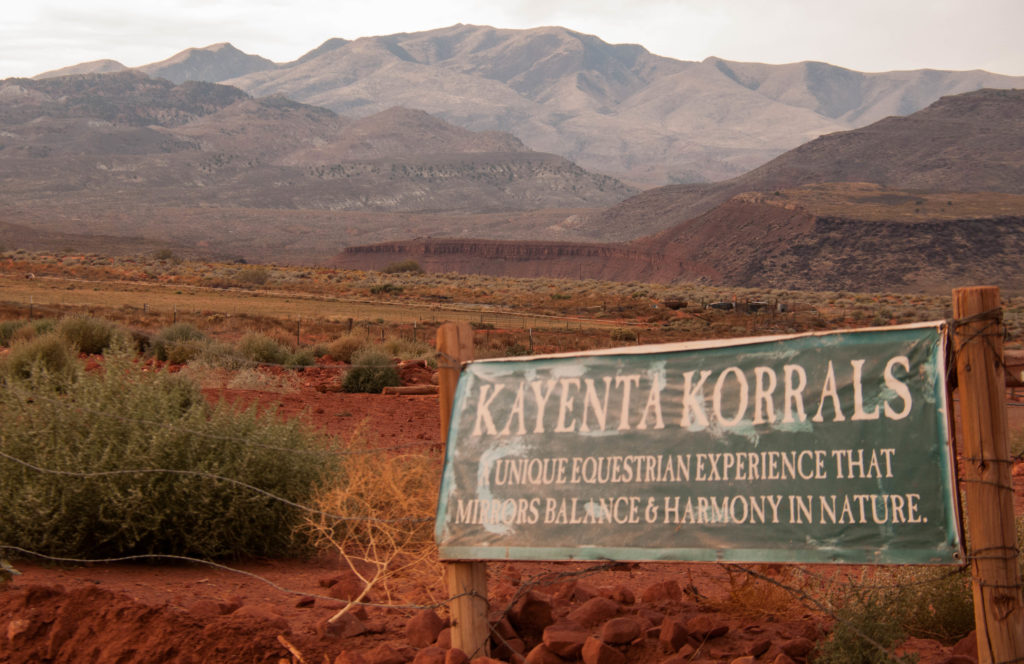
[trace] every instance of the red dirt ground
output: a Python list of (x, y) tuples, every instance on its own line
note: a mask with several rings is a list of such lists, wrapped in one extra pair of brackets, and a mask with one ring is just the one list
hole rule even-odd
[[(402, 609), (371, 607), (359, 613), (361, 634), (349, 637), (326, 628), (326, 620), (345, 604), (329, 596), (328, 584), (341, 573), (337, 561), (327, 557), (314, 561), (271, 560), (232, 564), (233, 570), (196, 564), (93, 565), (64, 567), (19, 560), (14, 563), (22, 573), (0, 591), (0, 664), (40, 662), (90, 662), (95, 664), (281, 662), (315, 664), (434, 662), (412, 646), (405, 628), (419, 606), (433, 605), (444, 598), (440, 576), (404, 579), (394, 587), (390, 602), (403, 605)], [(803, 661), (798, 645), (823, 638), (829, 621), (770, 587), (755, 592), (719, 565), (650, 564), (626, 564), (600, 573), (568, 578), (538, 589), (551, 597), (555, 617), (560, 619), (591, 596), (614, 598), (619, 614), (634, 616), (653, 627), (665, 616), (687, 621), (698, 618), (729, 628), (726, 635), (710, 639), (691, 657), (695, 661), (730, 662), (768, 643), (756, 662)], [(210, 388), (207, 397), (243, 405), (255, 402), (278, 410), (283, 418), (303, 414), (313, 425), (335, 435), (349, 436), (362, 424), (381, 447), (412, 445), (440, 451), (437, 396), (389, 396), (334, 392), (341, 369), (319, 368), (300, 372), (297, 392), (280, 394)], [(491, 609), (505, 610), (514, 596), (533, 576), (554, 570), (570, 574), (585, 568), (576, 564), (506, 563), (489, 565)], [(668, 657), (659, 647), (656, 629), (625, 648), (626, 662), (644, 664), (662, 662)], [(944, 662), (955, 650), (936, 641), (916, 639), (906, 645), (926, 664)], [(1024, 509), (1024, 463), (1013, 468), (1018, 510)], [(1011, 400), (1011, 431), (1024, 430), (1024, 409)], [(756, 569), (770, 577), (790, 581), (789, 570), (779, 566), (761, 566)], [(810, 584), (828, 582), (836, 568), (813, 568)], [(406, 382), (430, 383), (427, 370), (406, 369)]]

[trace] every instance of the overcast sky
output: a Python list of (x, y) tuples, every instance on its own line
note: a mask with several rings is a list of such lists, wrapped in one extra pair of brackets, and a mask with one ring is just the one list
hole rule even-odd
[(293, 60), (332, 37), (353, 38), (441, 28), (460, 22), (504, 28), (527, 28), (554, 24), (597, 36), (610, 43), (639, 43), (654, 53), (683, 60), (701, 60), (712, 55), (732, 60), (777, 63), (817, 60), (865, 72), (925, 68), (963, 70), (979, 68), (1002, 74), (1024, 75), (1024, 0), (673, 0), (442, 0), (437, 3), (419, 0), (159, 0), (155, 2), (116, 0), (11, 0), (5, 4), (0, 24), (0, 78), (29, 75), (96, 59), (112, 59), (133, 67), (163, 60), (186, 48), (228, 41), (245, 52), (280, 62)]

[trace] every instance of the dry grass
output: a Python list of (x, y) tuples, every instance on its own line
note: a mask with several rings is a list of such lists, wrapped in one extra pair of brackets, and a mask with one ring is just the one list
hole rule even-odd
[(364, 585), (364, 597), (373, 589), (379, 589), (390, 599), (392, 595), (391, 581), (419, 573), (435, 576), (439, 573), (433, 528), (441, 471), (441, 455), (401, 450), (396, 451), (380, 450), (364, 422), (338, 452), (343, 458), (343, 480), (317, 497), (317, 508), (327, 514), (345, 516), (345, 521), (324, 515), (308, 518), (306, 527), (321, 548), (336, 551), (344, 565), (357, 575)]

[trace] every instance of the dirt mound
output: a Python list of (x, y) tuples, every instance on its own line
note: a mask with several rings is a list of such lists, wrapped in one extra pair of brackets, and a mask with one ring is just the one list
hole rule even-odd
[(242, 613), (238, 610), (212, 617), (162, 606), (147, 606), (125, 594), (94, 587), (67, 590), (62, 586), (35, 585), (0, 595), (1, 614), (15, 616), (6, 623), (7, 650), (0, 653), (0, 661), (13, 664), (39, 662), (117, 662), (121, 664), (137, 664), (152, 662), (178, 663), (219, 662), (274, 662), (283, 650), (276, 637), (282, 633), (282, 624), (272, 619), (272, 614)]

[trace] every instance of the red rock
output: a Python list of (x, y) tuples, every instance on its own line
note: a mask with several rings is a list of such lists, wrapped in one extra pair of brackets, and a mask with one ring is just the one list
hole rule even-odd
[(446, 627), (439, 633), (435, 642), (434, 645), (443, 649), (447, 650), (451, 648), (451, 627)]
[(648, 603), (653, 603), (667, 601), (680, 601), (682, 597), (682, 592), (678, 583), (674, 580), (667, 580), (649, 585), (641, 591), (640, 598), (641, 602)]
[(635, 595), (629, 587), (621, 584), (609, 589), (605, 589), (603, 594), (610, 599), (624, 605), (631, 605), (635, 603), (636, 599)]
[(337, 620), (331, 623), (329, 618), (325, 618), (316, 624), (316, 633), (321, 638), (341, 639), (357, 636), (368, 632), (367, 628), (359, 619), (349, 613), (343, 615)]
[(308, 608), (314, 606), (315, 602), (315, 598), (311, 596), (303, 596), (298, 599), (294, 605), (298, 608)]
[(436, 647), (431, 646), (419, 650), (413, 659), (411, 664), (445, 664), (445, 660), (446, 654), (444, 650)]
[(536, 591), (529, 591), (513, 606), (508, 616), (511, 623), (521, 634), (540, 634), (544, 628), (554, 623), (552, 604), (550, 598)]
[(647, 607), (642, 606), (637, 609), (637, 616), (647, 621), (652, 626), (660, 626), (665, 619), (665, 615), (658, 611), (656, 611)]
[(629, 644), (641, 636), (643, 632), (643, 626), (639, 619), (631, 616), (614, 618), (605, 623), (601, 630), (601, 639), (606, 643), (616, 645)]
[(668, 657), (660, 661), (659, 664), (693, 664), (689, 656), (684, 656), (679, 654), (675, 654)]
[(618, 650), (604, 643), (600, 638), (591, 636), (587, 640), (582, 649), (581, 654), (584, 664), (626, 664), (626, 657)]
[[(328, 589), (327, 593), (330, 597), (341, 600), (349, 601), (356, 600), (365, 589), (365, 583), (353, 575), (338, 577), (332, 585)], [(362, 600), (369, 600), (370, 596), (366, 595)]]
[(772, 642), (770, 638), (763, 638), (751, 643), (747, 650), (747, 654), (751, 655), (755, 657), (759, 657), (770, 649)]
[(495, 633), (506, 639), (519, 638), (519, 635), (502, 611), (491, 611), (488, 616), (488, 621)]
[(525, 664), (564, 664), (567, 660), (560, 657), (550, 650), (542, 643), (533, 648), (525, 657)]
[(689, 634), (682, 622), (674, 618), (665, 618), (661, 625), (659, 637), (659, 642), (663, 650), (667, 652), (674, 653), (688, 643)]
[(445, 664), (468, 664), (470, 658), (461, 649), (455, 648), (447, 650), (445, 657)]
[(715, 638), (725, 635), (729, 630), (729, 626), (721, 621), (705, 614), (701, 614), (690, 619), (687, 623), (686, 628), (690, 635), (699, 641)]
[(492, 654), (497, 658), (511, 662), (521, 662), (526, 649), (526, 644), (522, 639), (518, 638), (504, 640), (493, 640)]
[(445, 626), (444, 622), (433, 610), (425, 609), (415, 614), (406, 625), (405, 634), (410, 644), (417, 648), (426, 648), (436, 641), (440, 632)]
[(789, 656), (784, 653), (779, 653), (773, 661), (773, 664), (796, 664), (794, 660)]
[(543, 644), (549, 651), (558, 656), (567, 659), (572, 659), (578, 656), (589, 634), (581, 628), (574, 624), (559, 623), (545, 628), (542, 638)]
[(591, 627), (601, 623), (614, 617), (618, 614), (620, 608), (617, 603), (603, 597), (594, 597), (579, 607), (568, 614), (568, 619), (573, 622), (585, 627)]
[(810, 653), (814, 646), (813, 642), (805, 638), (796, 638), (782, 643), (780, 647), (783, 653), (794, 659), (800, 659), (804, 658)]
[(400, 652), (386, 644), (381, 644), (363, 654), (366, 664), (406, 664), (407, 660)]
[(470, 660), (470, 664), (507, 664), (501, 660), (496, 659), (489, 657), (477, 657)]
[(600, 594), (599, 590), (592, 586), (585, 584), (577, 583), (572, 598), (576, 602), (583, 603), (599, 595)]
[(730, 664), (756, 664), (756, 657), (749, 655), (745, 655), (731, 660)]
[(333, 664), (366, 664), (366, 660), (358, 652), (353, 652), (343, 651), (333, 660)]

